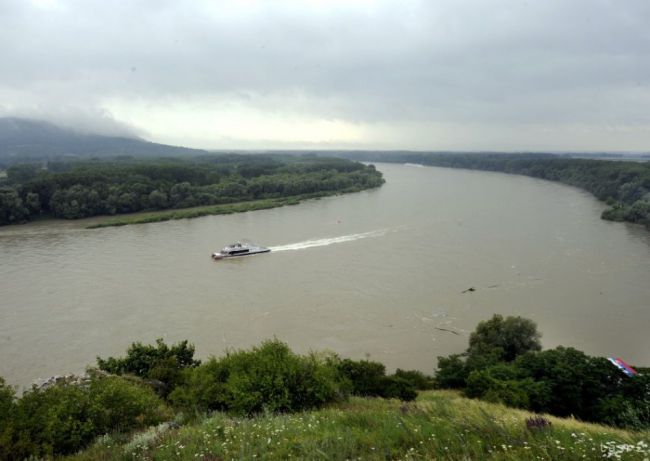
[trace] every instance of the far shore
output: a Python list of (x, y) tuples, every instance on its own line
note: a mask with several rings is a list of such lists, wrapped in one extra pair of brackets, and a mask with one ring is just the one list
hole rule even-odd
[(267, 209), (300, 204), (303, 200), (318, 199), (322, 197), (339, 195), (366, 190), (354, 188), (349, 190), (314, 193), (284, 197), (262, 199), (186, 208), (139, 212), (110, 216), (97, 216), (72, 220), (43, 216), (27, 223), (0, 226), (0, 232), (11, 230), (40, 228), (44, 226), (49, 227), (54, 224), (66, 227), (86, 229), (93, 229), (169, 221), (173, 220), (188, 219), (212, 215), (222, 215)]

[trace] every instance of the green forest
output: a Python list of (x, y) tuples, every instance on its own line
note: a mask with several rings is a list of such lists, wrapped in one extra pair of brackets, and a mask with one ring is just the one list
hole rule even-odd
[(134, 159), (130, 157), (107, 160), (74, 160), (14, 165), (8, 168), (5, 177), (0, 179), (0, 225), (25, 222), (40, 216), (73, 219), (102, 215), (114, 215), (143, 211), (173, 209), (315, 194), (351, 192), (380, 186), (384, 181), (381, 174), (371, 165), (367, 166), (353, 161), (333, 158), (225, 154), (203, 156), (190, 159)]
[(602, 213), (602, 219), (643, 224), (650, 229), (650, 163), (646, 162), (600, 160), (570, 158), (553, 154), (506, 154), (478, 153), (474, 154), (438, 153), (414, 153), (400, 152), (390, 153), (356, 152), (343, 155), (354, 160), (399, 163), (415, 163), (432, 166), (481, 170), (509, 173), (522, 175), (559, 182), (586, 190), (611, 206)]

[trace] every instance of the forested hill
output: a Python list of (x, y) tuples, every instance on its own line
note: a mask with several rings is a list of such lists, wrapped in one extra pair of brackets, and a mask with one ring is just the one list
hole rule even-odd
[(31, 161), (43, 161), (66, 157), (78, 157), (82, 158), (101, 157), (113, 157), (119, 155), (146, 157), (179, 156), (193, 156), (206, 154), (205, 151), (148, 142), (137, 138), (104, 136), (93, 134), (85, 134), (58, 127), (45, 121), (17, 118), (0, 118), (0, 170), (13, 164)]
[(380, 186), (384, 181), (381, 174), (373, 166), (336, 158), (253, 155), (208, 155), (189, 159), (168, 158), (158, 159), (141, 159), (119, 158), (111, 160), (83, 160), (51, 161), (44, 167), (40, 164), (18, 164), (7, 168), (7, 178), (0, 178), (0, 225), (24, 222), (39, 216), (49, 216), (72, 219), (101, 215), (113, 215), (148, 210), (162, 210), (226, 204), (293, 197), (317, 196), (356, 191)]
[(343, 157), (359, 161), (402, 163), (414, 163), (432, 166), (492, 171), (523, 175), (559, 182), (581, 188), (595, 195), (599, 200), (607, 202), (611, 207), (603, 212), (602, 217), (609, 220), (629, 222), (643, 224), (650, 229), (650, 162), (620, 161), (570, 158), (566, 156), (553, 154), (484, 154), (391, 152), (349, 152), (337, 154)]

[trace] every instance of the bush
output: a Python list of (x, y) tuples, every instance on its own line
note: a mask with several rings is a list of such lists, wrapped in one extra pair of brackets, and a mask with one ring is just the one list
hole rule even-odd
[(0, 428), (3, 421), (11, 412), (13, 410), (15, 397), (15, 392), (13, 388), (7, 385), (4, 379), (0, 377)]
[(382, 377), (379, 382), (380, 384), (380, 391), (378, 395), (384, 398), (395, 398), (404, 401), (412, 401), (417, 397), (417, 393), (412, 383), (405, 379), (394, 375)]
[(600, 400), (619, 393), (624, 378), (618, 370), (609, 363), (606, 359), (589, 357), (584, 353), (573, 348), (560, 347), (554, 349), (540, 352), (526, 354), (517, 359), (515, 366), (535, 381), (544, 383), (548, 389), (548, 393), (542, 396), (545, 401), (539, 401), (531, 395), (531, 404), (536, 411), (548, 412), (560, 416), (574, 415), (583, 419), (594, 421), (598, 421), (597, 405)]
[(345, 359), (338, 362), (337, 367), (340, 374), (351, 383), (352, 394), (360, 396), (374, 396), (386, 398), (396, 398), (407, 401), (414, 400), (417, 395), (416, 388), (416, 383), (426, 385), (426, 376), (419, 372), (398, 370), (399, 375), (386, 376), (385, 371), (385, 366), (378, 362), (373, 362), (366, 360), (357, 361), (349, 359)]
[(352, 388), (351, 390), (352, 394), (360, 396), (380, 396), (382, 393), (382, 379), (386, 376), (385, 371), (385, 366), (378, 362), (373, 362), (366, 360), (361, 360), (357, 361), (349, 359), (342, 359), (337, 365), (339, 373), (351, 383)]
[(3, 378), (0, 377), (0, 459), (9, 459), (10, 452), (10, 444), (12, 436), (12, 425), (11, 421), (15, 410), (15, 394), (14, 389), (6, 384)]
[(129, 348), (125, 358), (116, 358), (110, 357), (105, 360), (97, 356), (97, 364), (100, 369), (109, 373), (121, 375), (130, 374), (152, 381), (149, 383), (163, 396), (167, 396), (180, 381), (182, 369), (198, 366), (201, 362), (194, 359), (195, 347), (186, 340), (170, 346), (166, 345), (160, 337), (156, 341), (156, 345), (144, 345), (139, 342), (133, 343)]
[(131, 430), (156, 424), (171, 418), (173, 414), (165, 404), (146, 386), (134, 380), (114, 376), (92, 379), (88, 391), (94, 407), (92, 414), (92, 419), (99, 433), (118, 432), (127, 432)]
[(428, 376), (421, 372), (416, 370), (402, 370), (398, 368), (394, 374), (394, 376), (405, 380), (411, 384), (414, 389), (420, 390), (424, 390), (433, 389), (435, 384), (434, 379), (430, 376)]
[(619, 393), (615, 393), (611, 396), (598, 402), (596, 410), (596, 419), (604, 422), (608, 424), (638, 430), (646, 430), (650, 429), (650, 375), (646, 370), (633, 378), (626, 378), (622, 380)]
[(344, 397), (346, 388), (337, 371), (330, 361), (312, 354), (307, 356), (299, 356), (293, 353), (286, 344), (275, 339), (265, 342), (249, 351), (240, 351), (232, 352), (221, 358), (212, 358), (205, 364), (187, 371), (185, 383), (174, 390), (170, 396), (171, 401), (182, 407), (201, 411), (212, 410), (219, 410), (248, 415), (265, 411), (277, 412), (306, 410), (319, 407), (326, 403), (336, 401)]
[(460, 354), (453, 354), (448, 357), (438, 356), (438, 367), (434, 378), (436, 387), (441, 388), (450, 388), (455, 389), (464, 388), (469, 374), (469, 370)]
[(4, 431), (5, 435), (1, 440), (4, 445), (0, 449), (3, 459), (14, 460), (21, 460), (28, 457), (51, 457), (75, 452), (87, 445), (98, 435), (115, 431), (126, 431), (145, 427), (151, 424), (155, 424), (171, 417), (171, 412), (152, 390), (141, 384), (116, 376), (109, 377), (94, 375), (85, 384), (75, 384), (64, 382), (42, 389), (35, 387), (28, 391), (17, 401)]
[(517, 372), (513, 367), (509, 367), (502, 365), (497, 366), (483, 370), (476, 370), (471, 372), (467, 380), (467, 386), (464, 393), (469, 397), (474, 398), (480, 398), (495, 403), (502, 403), (506, 405), (521, 408), (529, 408), (529, 399), (526, 384), (532, 384), (532, 382), (526, 382), (517, 380)]

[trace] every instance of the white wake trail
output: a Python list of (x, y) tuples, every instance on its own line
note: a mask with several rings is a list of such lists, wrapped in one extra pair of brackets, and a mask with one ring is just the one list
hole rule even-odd
[(387, 229), (377, 230), (363, 233), (353, 234), (336, 237), (311, 240), (295, 243), (269, 247), (273, 252), (299, 250), (316, 247), (326, 246), (334, 244), (348, 242), (361, 239), (383, 236), (390, 231)]

